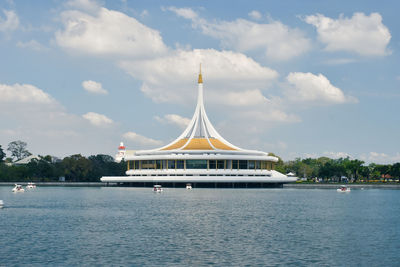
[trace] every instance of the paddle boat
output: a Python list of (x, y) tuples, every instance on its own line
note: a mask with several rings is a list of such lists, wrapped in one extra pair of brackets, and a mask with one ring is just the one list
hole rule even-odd
[(192, 185), (189, 183), (187, 184), (186, 185), (186, 189), (191, 190), (192, 189)]
[(12, 192), (24, 192), (25, 191), (22, 187), (21, 185), (17, 184), (15, 184), (15, 186), (12, 190)]
[(26, 189), (32, 189), (36, 188), (36, 184), (31, 182), (29, 182), (26, 187)]
[(160, 185), (154, 185), (153, 190), (153, 192), (160, 193), (163, 191), (162, 186)]
[(350, 192), (351, 191), (350, 188), (345, 186), (346, 185), (341, 185), (340, 188), (337, 189), (337, 192)]

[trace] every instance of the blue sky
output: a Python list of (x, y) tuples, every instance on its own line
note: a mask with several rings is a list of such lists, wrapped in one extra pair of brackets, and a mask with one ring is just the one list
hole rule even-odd
[(399, 131), (400, 69), (399, 46), (398, 1), (128, 1), (95, 1), (83, 0), (61, 1), (0, 1), (0, 144), (5, 149), (10, 141), (24, 140), (33, 154), (65, 156), (77, 153), (88, 155), (101, 153), (113, 155), (121, 140), (132, 150), (155, 148), (171, 141), (179, 135), (192, 115), (196, 101), (198, 68), (202, 64), (205, 93), (205, 104), (210, 120), (225, 139), (240, 147), (272, 152), (287, 160), (296, 158), (328, 156), (333, 158), (349, 156), (369, 162), (388, 163), (400, 161)]

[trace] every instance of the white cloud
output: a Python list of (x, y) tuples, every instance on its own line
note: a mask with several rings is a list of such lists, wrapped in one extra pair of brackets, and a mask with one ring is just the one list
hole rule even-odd
[(242, 19), (238, 19), (234, 21), (221, 21), (209, 22), (204, 19), (199, 17), (193, 10), (186, 8), (176, 8), (172, 7), (168, 9), (180, 16), (192, 20), (192, 27), (201, 29), (203, 34), (213, 37), (220, 40), (223, 47), (233, 49), (240, 52), (257, 51), (262, 51), (269, 59), (278, 60), (288, 60), (304, 53), (310, 49), (311, 45), (309, 39), (305, 37), (303, 32), (299, 29), (291, 28), (278, 21), (272, 21), (267, 24), (261, 24)]
[(338, 152), (326, 151), (328, 152), (324, 152), (323, 155), (325, 156), (333, 159), (346, 158), (348, 157), (351, 158), (351, 155), (345, 152)]
[(29, 42), (24, 42), (18, 41), (16, 45), (17, 47), (22, 48), (28, 48), (33, 50), (38, 51), (45, 49), (45, 47), (41, 44), (35, 40), (31, 39), (33, 40), (27, 41)]
[(69, 1), (64, 5), (70, 8), (82, 10), (87, 12), (91, 12), (93, 13), (98, 12), (101, 7), (101, 6), (97, 1), (93, 0), (71, 0)]
[[(203, 62), (204, 81), (207, 86), (207, 93), (211, 94), (229, 90), (237, 91), (241, 90), (245, 87), (249, 90), (259, 88), (266, 88), (277, 78), (278, 74), (275, 70), (262, 66), (250, 58), (242, 54), (229, 51), (219, 51), (212, 49), (197, 49), (190, 51), (178, 50), (164, 57), (160, 57), (156, 59), (143, 61), (121, 61), (118, 65), (134, 77), (143, 81), (143, 85), (141, 89), (145, 94), (156, 102), (187, 103), (189, 99), (194, 99), (196, 95), (196, 76), (194, 76), (194, 70), (198, 70), (200, 62)], [(212, 99), (216, 102), (223, 102), (222, 96)]]
[(237, 92), (227, 92), (223, 93), (224, 97), (220, 99), (222, 103), (225, 104), (233, 106), (251, 106), (260, 104), (268, 102), (268, 99), (264, 96), (260, 90), (256, 89), (252, 90), (249, 90)]
[(190, 8), (183, 8), (169, 7), (164, 9), (164, 10), (168, 10), (173, 12), (179, 16), (184, 18), (187, 19), (194, 19), (198, 18), (198, 17), (197, 13)]
[(345, 96), (341, 89), (334, 86), (329, 81), (324, 75), (320, 74), (316, 75), (309, 73), (293, 72), (295, 73), (290, 73), (287, 77), (287, 81), (294, 86), (287, 88), (289, 89), (285, 92), (289, 100), (300, 102), (305, 102), (326, 103), (337, 104), (349, 102), (357, 102), (356, 98), (349, 96)]
[(163, 42), (159, 32), (142, 24), (134, 18), (117, 11), (109, 10), (105, 8), (101, 8), (93, 15), (75, 10), (66, 11), (61, 14), (62, 21), (65, 27), (64, 31), (57, 31), (55, 35), (56, 42), (59, 46), (69, 50), (90, 54), (104, 56), (118, 56), (138, 58), (155, 57), (167, 52), (167, 48)]
[[(303, 153), (303, 158), (317, 158), (320, 156), (315, 153)], [(291, 158), (293, 158), (294, 159), (299, 157), (300, 156), (296, 153), (292, 152), (293, 153), (289, 153), (291, 154)]]
[(360, 157), (360, 159), (369, 163), (385, 164), (392, 163), (400, 162), (400, 153), (398, 152), (394, 155), (389, 155), (385, 153), (377, 152), (370, 152), (366, 154), (362, 154)]
[(261, 129), (261, 125), (257, 125), (256, 121), (260, 122), (299, 122), (301, 121), (299, 117), (295, 115), (291, 114), (288, 114), (282, 110), (271, 108), (269, 109), (253, 110), (247, 111), (243, 111), (238, 114), (237, 115), (238, 118), (242, 118), (245, 121), (255, 125)]
[(42, 90), (32, 85), (28, 84), (19, 84), (17, 83), (13, 85), (0, 84), (0, 102), (13, 103), (31, 103), (50, 104), (55, 103), (55, 100), (49, 95)]
[[(155, 102), (164, 102), (177, 104), (194, 105), (197, 94), (197, 72), (200, 63), (203, 63), (203, 78), (205, 86), (205, 102), (218, 109), (220, 104), (229, 105), (231, 109), (225, 110), (228, 121), (231, 117), (237, 123), (244, 123), (258, 125), (257, 129), (265, 129), (264, 125), (259, 126), (260, 119), (264, 122), (291, 122), (300, 120), (295, 116), (287, 113), (279, 106), (267, 100), (265, 93), (278, 78), (278, 74), (275, 70), (261, 65), (250, 57), (238, 52), (228, 51), (220, 51), (213, 49), (185, 49), (169, 50), (169, 53), (139, 57), (132, 56), (127, 51), (124, 57), (109, 57), (134, 78), (142, 81), (141, 91)], [(101, 8), (97, 14), (88, 14), (78, 11), (70, 11), (62, 13), (65, 30), (57, 32), (56, 38), (59, 45), (71, 50), (84, 52), (86, 50), (96, 56), (110, 55), (118, 52), (107, 50), (96, 51), (96, 44), (92, 50), (91, 42), (97, 40), (95, 36), (100, 35), (92, 28), (103, 25), (106, 17), (113, 15), (124, 16), (124, 21), (136, 20), (118, 12)], [(188, 9), (175, 9), (179, 14), (188, 18), (195, 18), (197, 14)], [(184, 123), (179, 123), (177, 117), (167, 116), (159, 119), (184, 128)], [(76, 37), (76, 44), (62, 43), (62, 37)], [(102, 33), (99, 38), (108, 38), (108, 30), (99, 27), (98, 31)], [(80, 24), (84, 25), (82, 30), (72, 30)], [(122, 33), (117, 39), (125, 40), (127, 37)], [(129, 34), (132, 29), (124, 31)], [(158, 31), (147, 28), (152, 31), (158, 33)], [(121, 42), (116, 41), (116, 46)]]
[(0, 32), (8, 32), (13, 31), (17, 29), (19, 25), (19, 19), (16, 13), (12, 10), (3, 10), (3, 12), (5, 16), (5, 18), (0, 17)]
[(148, 146), (158, 146), (162, 145), (162, 142), (158, 140), (152, 139), (138, 134), (134, 132), (128, 132), (124, 134), (123, 133), (123, 138), (125, 138), (139, 145)]
[(363, 13), (354, 13), (351, 18), (347, 18), (342, 15), (340, 15), (338, 19), (333, 19), (320, 14), (305, 16), (305, 22), (316, 27), (319, 40), (326, 45), (326, 51), (346, 51), (355, 53), (366, 56), (383, 56), (389, 54), (387, 47), (391, 38), (390, 30), (382, 23), (382, 16), (378, 13), (372, 13), (368, 16)]
[(86, 119), (81, 116), (67, 112), (65, 107), (64, 107), (44, 90), (29, 84), (20, 84), (8, 85), (0, 84), (0, 118), (2, 122), (0, 126), (0, 140), (5, 144), (19, 139), (28, 142), (29, 149), (32, 153), (37, 154), (63, 156), (79, 153), (90, 155), (98, 153), (107, 154), (114, 152), (115, 133), (118, 135), (120, 130), (117, 124), (113, 124), (113, 127), (106, 127), (99, 131), (90, 124)]
[(112, 120), (104, 115), (92, 112), (89, 112), (81, 116), (87, 120), (93, 125), (101, 127), (111, 126), (110, 125), (114, 123), (113, 122)]
[(368, 159), (376, 161), (382, 161), (380, 160), (385, 159), (389, 157), (387, 154), (383, 153), (374, 152), (370, 152), (368, 155)]
[(261, 13), (258, 11), (254, 10), (248, 13), (249, 17), (256, 20), (260, 20), (262, 17)]
[[(135, 78), (143, 81), (141, 91), (155, 102), (162, 102), (194, 105), (197, 94), (197, 77), (195, 73), (202, 61), (205, 103), (207, 110), (210, 106), (225, 114), (225, 120), (235, 124), (241, 125), (241, 129), (246, 128), (246, 131), (259, 132), (271, 127), (271, 123), (289, 123), (301, 121), (296, 115), (286, 113), (276, 100), (270, 102), (264, 94), (278, 78), (278, 73), (274, 70), (263, 66), (243, 54), (230, 51), (219, 51), (212, 49), (196, 49), (191, 51), (177, 50), (167, 56), (150, 60), (136, 61), (120, 61), (119, 66)], [(230, 108), (221, 108), (221, 105), (228, 105)]]
[(147, 10), (143, 10), (140, 14), (140, 17), (144, 18), (145, 17), (149, 15), (149, 12)]
[(104, 89), (103, 88), (101, 83), (90, 80), (87, 80), (82, 82), (82, 87), (87, 91), (91, 93), (98, 94), (108, 94), (108, 91)]
[(335, 59), (330, 59), (325, 61), (324, 63), (328, 65), (339, 65), (352, 63), (356, 62), (356, 60), (352, 58), (333, 58)]
[(188, 118), (186, 118), (176, 114), (167, 114), (162, 117), (162, 118), (158, 116), (155, 116), (155, 118), (158, 122), (170, 124), (175, 125), (181, 128), (181, 129), (185, 129), (188, 125), (190, 123), (190, 119)]
[(277, 155), (279, 155), (279, 152), (286, 151), (288, 147), (288, 144), (282, 141), (277, 141), (272, 143), (268, 142), (268, 143), (260, 141), (261, 142), (257, 142), (256, 145), (259, 143), (263, 143), (262, 144), (263, 151), (275, 151), (273, 152)]

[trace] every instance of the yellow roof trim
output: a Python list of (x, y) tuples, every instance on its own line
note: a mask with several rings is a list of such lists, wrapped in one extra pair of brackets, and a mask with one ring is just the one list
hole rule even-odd
[(200, 64), (200, 70), (199, 74), (198, 83), (201, 84), (203, 83), (201, 69), (201, 62)]
[(163, 150), (172, 150), (180, 148), (185, 145), (188, 140), (188, 138), (183, 138), (185, 139), (181, 139), (167, 147), (162, 149)]
[(205, 138), (193, 138), (183, 150), (214, 150), (210, 145), (208, 142), (209, 141)]
[(236, 150), (236, 149), (229, 146), (225, 144), (219, 140), (214, 138), (210, 138), (209, 140), (214, 147), (218, 149), (225, 150)]

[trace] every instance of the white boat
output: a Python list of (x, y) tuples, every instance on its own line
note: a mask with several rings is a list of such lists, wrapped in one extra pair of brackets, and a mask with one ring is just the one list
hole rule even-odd
[(163, 191), (162, 186), (160, 185), (154, 185), (153, 190), (153, 192), (160, 193)]
[(4, 206), (4, 204), (3, 200), (0, 200), (0, 208), (3, 208)]
[(12, 192), (24, 192), (25, 191), (22, 187), (21, 185), (17, 184), (15, 184), (15, 186), (12, 190)]
[(339, 189), (337, 189), (337, 192), (349, 192), (352, 190), (350, 188), (345, 186), (346, 185), (341, 185)]
[(191, 190), (192, 189), (192, 185), (189, 183), (187, 184), (186, 185), (186, 189)]
[(29, 182), (26, 187), (26, 189), (32, 189), (36, 188), (36, 184), (31, 182)]

